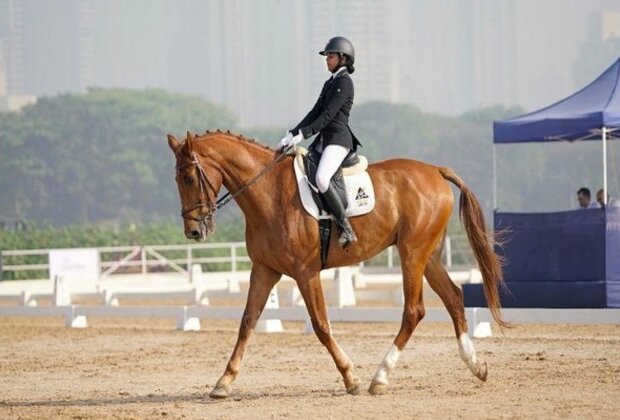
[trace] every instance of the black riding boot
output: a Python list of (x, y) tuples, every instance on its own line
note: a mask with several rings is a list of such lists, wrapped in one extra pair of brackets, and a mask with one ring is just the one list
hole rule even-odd
[(345, 248), (351, 243), (357, 241), (357, 238), (353, 229), (346, 215), (344, 206), (339, 196), (331, 185), (326, 192), (321, 194), (324, 200), (333, 216), (340, 231), (340, 233), (338, 241), (341, 246)]

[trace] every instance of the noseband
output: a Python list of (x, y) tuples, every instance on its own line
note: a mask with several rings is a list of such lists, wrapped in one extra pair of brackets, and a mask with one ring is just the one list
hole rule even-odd
[[(214, 213), (229, 202), (238, 195), (255, 182), (269, 170), (287, 154), (282, 153), (246, 184), (242, 186), (239, 190), (232, 194), (228, 192), (214, 203), (209, 198), (207, 191), (207, 185), (211, 190), (216, 198), (217, 192), (207, 177), (205, 172), (198, 159), (196, 154), (192, 151), (192, 161), (181, 165), (177, 164), (176, 167), (177, 174), (182, 169), (192, 165), (195, 166), (199, 174), (200, 198), (199, 202), (186, 208), (182, 208), (181, 213), (182, 218), (195, 221), (206, 227), (208, 231), (212, 231)], [(205, 207), (207, 210), (205, 213), (197, 217), (190, 216), (189, 213), (196, 209)]]

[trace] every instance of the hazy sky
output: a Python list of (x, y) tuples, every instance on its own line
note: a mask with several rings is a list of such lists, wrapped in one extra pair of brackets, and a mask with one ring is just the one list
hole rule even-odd
[(426, 111), (452, 115), (483, 106), (499, 104), (532, 110), (565, 97), (590, 81), (619, 56), (612, 39), (620, 36), (620, 1), (608, 0), (343, 0), (339, 1), (315, 0), (0, 0), (0, 44), (3, 52), (0, 73), (11, 95), (52, 95), (93, 86), (141, 88), (154, 87), (199, 95), (209, 100), (227, 105), (238, 115), (243, 126), (294, 125), (312, 105), (327, 74), (323, 60), (316, 54), (332, 35), (347, 35), (356, 46), (357, 70), (354, 76), (357, 103), (373, 100), (412, 103)]

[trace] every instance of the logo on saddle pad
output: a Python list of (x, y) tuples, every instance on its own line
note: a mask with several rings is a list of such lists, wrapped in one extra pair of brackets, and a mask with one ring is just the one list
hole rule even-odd
[(355, 198), (355, 202), (360, 206), (368, 205), (368, 201), (369, 197), (362, 187), (359, 187)]
[[(371, 179), (366, 170), (368, 165), (367, 159), (359, 155), (360, 163), (348, 168), (343, 168), (343, 172), (348, 204), (346, 211), (347, 218), (366, 214), (374, 209), (375, 201), (374, 191)], [(304, 168), (302, 156), (303, 151), (297, 154), (293, 164), (298, 186), (299, 195), (303, 206), (308, 213), (316, 219), (329, 219), (333, 217), (330, 214), (320, 213), (318, 208), (312, 196), (312, 194)]]

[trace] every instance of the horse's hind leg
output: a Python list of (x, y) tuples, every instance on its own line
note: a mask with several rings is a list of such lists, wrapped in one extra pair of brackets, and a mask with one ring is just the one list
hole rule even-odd
[(267, 301), (269, 295), (272, 289), (281, 277), (281, 274), (276, 272), (269, 268), (258, 264), (254, 264), (250, 276), (250, 284), (244, 313), (239, 328), (238, 338), (231, 356), (224, 373), (220, 378), (210, 394), (211, 398), (225, 398), (229, 396), (232, 383), (238, 375), (245, 349), (250, 336), (254, 329)]
[(429, 284), (441, 299), (448, 311), (453, 321), (455, 331), (459, 347), (459, 352), (461, 359), (465, 362), (472, 373), (481, 380), (485, 381), (487, 377), (487, 364), (478, 360), (473, 343), (467, 333), (467, 324), (464, 309), (463, 295), (461, 289), (452, 282), (446, 270), (441, 262), (441, 248), (438, 248), (430, 259), (425, 270), (425, 276)]
[(372, 381), (368, 391), (374, 395), (383, 394), (387, 390), (388, 384), (388, 375), (394, 368), (401, 353), (417, 325), (425, 315), (422, 292), (422, 276), (425, 262), (428, 257), (428, 252), (420, 254), (420, 250), (414, 250), (409, 246), (399, 244), (399, 252), (401, 259), (401, 266), (403, 274), (404, 309), (400, 329), (392, 345), (385, 356)]
[(306, 304), (307, 309), (310, 316), (314, 331), (321, 343), (327, 348), (344, 380), (346, 389), (349, 394), (359, 394), (359, 381), (354, 372), (354, 366), (350, 359), (332, 337), (327, 311), (320, 279), (319, 272), (300, 277), (296, 279), (301, 294)]

